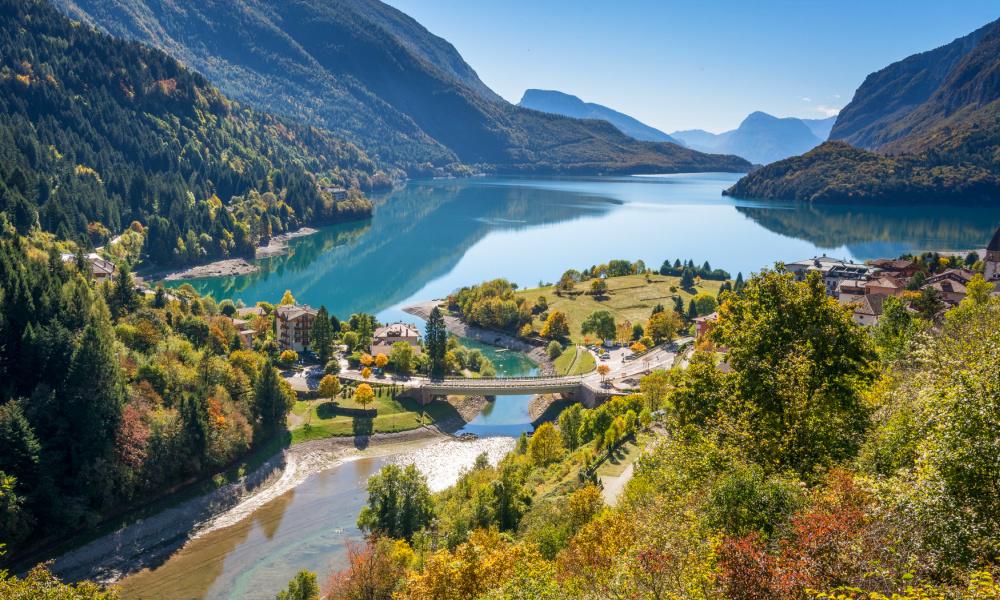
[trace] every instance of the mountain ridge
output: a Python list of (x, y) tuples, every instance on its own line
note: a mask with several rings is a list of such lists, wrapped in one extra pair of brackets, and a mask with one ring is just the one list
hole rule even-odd
[(372, 158), (403, 168), (413, 177), (449, 172), (466, 173), (478, 170), (502, 173), (642, 173), (692, 171), (746, 171), (750, 165), (737, 157), (709, 156), (673, 145), (641, 143), (591, 121), (553, 117), (513, 106), (491, 93), (452, 46), (397, 10), (375, 0), (208, 0), (183, 6), (169, 0), (53, 0), (69, 15), (92, 22), (113, 34), (148, 43), (167, 51), (204, 75), (226, 93), (246, 104), (324, 127), (365, 149)]
[(683, 145), (680, 141), (660, 130), (646, 124), (624, 113), (596, 103), (586, 102), (576, 96), (555, 90), (547, 90), (532, 88), (525, 91), (517, 105), (526, 108), (575, 118), (604, 120), (610, 123), (626, 135), (640, 141), (667, 142)]
[[(835, 124), (829, 142), (805, 154), (771, 164), (745, 176), (724, 193), (739, 197), (837, 202), (880, 202), (884, 203), (948, 201), (954, 203), (995, 204), (1000, 196), (1000, 19), (942, 47), (905, 58), (867, 77)], [(838, 137), (873, 147), (875, 151), (852, 146)], [(881, 101), (884, 111), (867, 110)]]
[(765, 164), (807, 151), (824, 141), (813, 130), (813, 126), (821, 130), (826, 125), (821, 121), (811, 125), (804, 120), (792, 117), (783, 118), (775, 117), (762, 111), (754, 111), (747, 116), (736, 129), (716, 134), (701, 129), (676, 131), (671, 134), (693, 149), (705, 152), (716, 152), (740, 156), (756, 164)]
[(930, 99), (943, 84), (953, 68), (987, 36), (999, 28), (998, 22), (994, 21), (969, 34), (937, 48), (909, 56), (868, 75), (856, 91), (850, 103), (842, 109), (830, 135), (831, 140), (845, 141), (860, 148), (875, 150), (907, 133), (897, 124)]

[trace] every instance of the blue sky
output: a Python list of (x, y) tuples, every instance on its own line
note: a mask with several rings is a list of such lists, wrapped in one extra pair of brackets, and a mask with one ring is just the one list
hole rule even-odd
[(750, 111), (761, 110), (780, 116), (823, 117), (844, 106), (867, 74), (916, 52), (933, 49), (1000, 17), (998, 0), (918, 0), (760, 1), (544, 0), (386, 0), (455, 45), (485, 83), (507, 99), (516, 103), (526, 88), (558, 89), (622, 111), (666, 131), (699, 127), (717, 132), (735, 127)]

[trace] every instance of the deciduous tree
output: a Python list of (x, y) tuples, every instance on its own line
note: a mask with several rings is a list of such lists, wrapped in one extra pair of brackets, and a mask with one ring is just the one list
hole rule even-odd
[(550, 422), (545, 422), (536, 429), (529, 440), (528, 449), (528, 454), (534, 463), (543, 466), (545, 466), (559, 459), (562, 455), (564, 451), (562, 440), (559, 434)]
[(608, 340), (613, 339), (616, 329), (614, 319), (610, 312), (603, 310), (592, 312), (581, 325), (581, 332), (584, 334), (593, 334), (603, 340)]
[(320, 397), (327, 398), (332, 400), (340, 391), (341, 387), (339, 378), (336, 375), (328, 374), (321, 379), (318, 390)]
[(403, 467), (390, 463), (378, 473), (369, 478), (367, 487), (368, 495), (367, 504), (362, 510), (358, 519), (358, 527), (365, 531), (400, 539), (411, 540), (414, 534), (430, 524), (434, 516), (432, 499), (425, 476), (412, 464)]
[(551, 339), (567, 338), (570, 333), (568, 319), (564, 312), (557, 310), (552, 310), (549, 314), (540, 332), (540, 336)]
[(355, 390), (353, 398), (355, 402), (356, 402), (366, 409), (368, 405), (374, 401), (375, 397), (373, 388), (368, 383), (360, 383)]

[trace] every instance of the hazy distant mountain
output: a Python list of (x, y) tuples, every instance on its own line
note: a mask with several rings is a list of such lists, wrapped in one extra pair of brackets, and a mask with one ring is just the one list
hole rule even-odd
[(228, 94), (251, 105), (321, 126), (357, 143), (379, 161), (403, 167), (411, 174), (430, 174), (433, 166), (461, 172), (464, 165), (495, 172), (568, 173), (616, 172), (741, 171), (750, 166), (736, 157), (707, 156), (675, 145), (636, 142), (605, 123), (573, 119), (521, 109), (502, 100), (486, 87), (450, 43), (432, 34), (409, 16), (376, 0), (200, 0), (192, 3), (173, 0), (52, 0), (66, 12), (118, 36), (133, 38), (157, 46), (204, 74)]
[(809, 127), (813, 134), (822, 141), (828, 140), (830, 136), (832, 128), (837, 120), (837, 115), (831, 117), (820, 119), (799, 119)]
[[(868, 76), (838, 117), (829, 142), (805, 154), (763, 167), (740, 180), (726, 192), (734, 196), (838, 202), (878, 201), (912, 203), (916, 201), (1000, 204), (1000, 97), (1000, 20), (944, 46), (904, 59)], [(872, 151), (853, 147), (844, 141), (876, 150)]]
[(576, 96), (553, 90), (527, 89), (517, 105), (526, 108), (581, 119), (595, 119), (608, 121), (623, 133), (637, 140), (646, 141), (680, 143), (667, 134), (632, 117), (599, 104), (586, 102)]
[(822, 133), (824, 125), (820, 123), (809, 123), (797, 118), (780, 118), (758, 111), (749, 115), (737, 129), (718, 134), (713, 134), (703, 130), (676, 131), (671, 134), (692, 149), (708, 152), (737, 155), (757, 164), (765, 164), (807, 151), (821, 143), (825, 139), (814, 133), (814, 129)]

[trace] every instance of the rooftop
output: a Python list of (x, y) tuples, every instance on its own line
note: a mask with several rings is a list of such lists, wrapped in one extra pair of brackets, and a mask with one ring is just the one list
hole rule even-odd
[(881, 316), (884, 302), (887, 296), (882, 294), (871, 294), (858, 301), (858, 306), (855, 312), (857, 313), (875, 316)]
[(409, 323), (397, 322), (380, 327), (375, 330), (374, 338), (386, 338), (419, 337), (419, 331), (415, 325)]
[(279, 317), (286, 319), (295, 319), (305, 315), (315, 316), (318, 314), (318, 310), (312, 308), (307, 305), (283, 305), (276, 308), (276, 312)]
[(883, 259), (881, 258), (871, 261), (872, 266), (888, 270), (902, 270), (913, 267), (916, 263), (916, 261), (912, 259)]
[(987, 247), (987, 252), (1000, 252), (1000, 227), (994, 234), (992, 238)]

